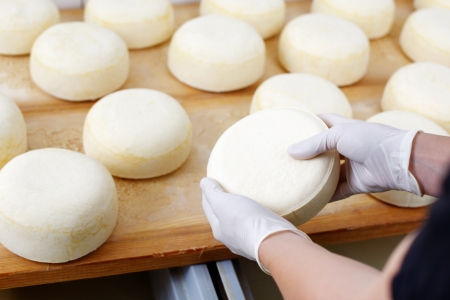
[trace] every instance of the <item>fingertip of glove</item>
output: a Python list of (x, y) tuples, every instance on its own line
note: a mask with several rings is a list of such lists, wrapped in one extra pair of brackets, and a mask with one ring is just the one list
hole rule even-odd
[(287, 149), (287, 151), (288, 155), (295, 159), (306, 159), (302, 154), (302, 142), (301, 142), (290, 145)]
[(200, 182), (200, 186), (203, 191), (204, 192), (208, 191), (213, 192), (223, 192), (223, 190), (219, 184), (214, 180), (210, 178), (206, 177), (204, 177)]

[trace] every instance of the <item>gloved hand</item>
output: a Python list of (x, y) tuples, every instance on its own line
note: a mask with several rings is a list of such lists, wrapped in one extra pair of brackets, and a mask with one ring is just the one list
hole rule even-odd
[(337, 149), (339, 153), (345, 157), (345, 162), (341, 169), (339, 184), (331, 201), (339, 200), (360, 193), (366, 193), (381, 192), (389, 190), (401, 190), (411, 192), (422, 197), (421, 190), (415, 178), (408, 169), (409, 167), (412, 144), (414, 138), (418, 131), (405, 131), (381, 124), (348, 119), (338, 115), (326, 113), (317, 116), (327, 124), (330, 129), (293, 145), (288, 147), (288, 154), (295, 159), (308, 159), (316, 156), (326, 151)]
[(215, 238), (224, 244), (234, 253), (245, 257), (252, 260), (256, 260), (263, 271), (270, 274), (266, 267), (260, 262), (258, 253), (260, 245), (264, 239), (275, 233), (283, 231), (291, 231), (306, 239), (310, 240), (308, 236), (286, 220), (253, 200), (243, 196), (224, 192), (217, 182), (209, 178), (203, 178), (200, 184), (203, 191), (202, 200), (203, 209), (212, 228), (213, 234)]

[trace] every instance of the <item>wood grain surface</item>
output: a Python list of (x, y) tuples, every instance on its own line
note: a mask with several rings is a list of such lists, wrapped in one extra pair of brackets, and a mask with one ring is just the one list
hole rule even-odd
[[(219, 94), (203, 92), (180, 83), (169, 72), (166, 65), (168, 42), (150, 49), (131, 51), (131, 74), (123, 88), (152, 88), (170, 94), (180, 102), (191, 118), (194, 130), (194, 143), (192, 152), (187, 162), (179, 169), (171, 174), (150, 180), (130, 180), (115, 178), (119, 196), (119, 218), (114, 231), (106, 243), (93, 253), (72, 262), (61, 264), (46, 264), (29, 261), (13, 254), (0, 245), (0, 288), (7, 288), (87, 278), (192, 264), (235, 257), (228, 249), (214, 239), (201, 207), (201, 193), (198, 185), (199, 181), (206, 173), (207, 161), (212, 148), (219, 136), (231, 125), (248, 114), (251, 97), (261, 81), (277, 74), (285, 72), (277, 61), (277, 51), (278, 36), (266, 41), (267, 57), (265, 74), (259, 82), (243, 90)], [(29, 150), (47, 147), (60, 147), (82, 152), (82, 127), (86, 114), (94, 102), (73, 103), (56, 99), (40, 90), (31, 80), (28, 69), (29, 56), (14, 57), (0, 56), (0, 92), (16, 101), (24, 113), (28, 130)], [(358, 195), (345, 200), (329, 204), (314, 219), (299, 227), (320, 244), (338, 243), (406, 233), (418, 227), (426, 216), (427, 208), (399, 208), (382, 203), (367, 195)], [(412, 12), (412, 1), (397, 1), (396, 19), (393, 30), (389, 36), (371, 42), (371, 60), (368, 74), (358, 83), (342, 89), (351, 102), (355, 118), (364, 119), (380, 111), (380, 100), (385, 83), (393, 72), (411, 61), (401, 52), (398, 42), (399, 33), (407, 15)], [(177, 26), (198, 15), (198, 4), (176, 5), (175, 12)], [(287, 3), (288, 11), (286, 21), (309, 11), (310, 1)], [(82, 20), (82, 10), (62, 11), (62, 21)]]

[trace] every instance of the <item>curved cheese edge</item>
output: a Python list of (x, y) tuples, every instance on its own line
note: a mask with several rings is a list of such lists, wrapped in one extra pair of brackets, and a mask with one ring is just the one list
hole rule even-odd
[(274, 108), (260, 111), (244, 118), (233, 125), (220, 137), (213, 149), (207, 167), (207, 176), (217, 181), (227, 192), (244, 195), (258, 202), (297, 225), (305, 222), (314, 216), (326, 205), (334, 193), (338, 182), (340, 165), (338, 154), (334, 151), (329, 152), (310, 160), (295, 160), (287, 154), (287, 147), (291, 144), (327, 129), (326, 125), (314, 115), (301, 109), (289, 108)]
[(113, 175), (124, 178), (140, 179), (156, 177), (170, 173), (180, 167), (187, 159), (191, 150), (193, 135), (191, 122), (187, 114), (178, 102), (168, 95), (157, 91), (146, 89), (128, 89), (111, 94), (103, 98), (92, 107), (86, 118), (83, 133), (83, 144), (86, 154), (102, 162)]
[(293, 107), (306, 110), (314, 114), (327, 113), (327, 112), (341, 115), (348, 118), (352, 118), (352, 109), (346, 96), (336, 85), (321, 77), (304, 73), (293, 73), (289, 74), (282, 74), (271, 77), (262, 83), (258, 88), (253, 96), (250, 108), (250, 114), (261, 110), (276, 107)]
[(349, 21), (330, 15), (318, 13), (305, 14), (298, 17), (289, 22), (283, 30), (280, 37), (278, 51), (280, 64), (290, 72), (308, 73), (323, 77), (339, 86), (344, 86), (352, 84), (358, 81), (366, 74), (368, 67), (370, 55), (370, 51), (369, 40), (363, 31), (356, 25)]
[(257, 32), (249, 25), (242, 21), (222, 16), (211, 15), (193, 19), (183, 24), (175, 33), (170, 43), (168, 57), (168, 68), (175, 77), (182, 82), (197, 89), (213, 92), (221, 92), (237, 90), (248, 86), (254, 83), (263, 75), (265, 62), (265, 45), (263, 40)]
[(115, 184), (110, 174), (102, 164), (80, 153), (68, 150), (48, 148), (30, 151), (12, 160), (0, 173), (0, 241), (7, 249), (20, 256), (33, 261), (52, 263), (61, 263), (76, 259), (95, 250), (107, 240), (115, 226), (118, 214), (118, 202)]

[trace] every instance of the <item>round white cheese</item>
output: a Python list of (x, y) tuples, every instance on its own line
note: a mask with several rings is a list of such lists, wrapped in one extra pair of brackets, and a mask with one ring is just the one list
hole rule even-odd
[(265, 109), (276, 107), (291, 107), (304, 109), (314, 114), (326, 113), (328, 112), (338, 114), (348, 118), (352, 118), (352, 109), (344, 93), (334, 84), (323, 78), (314, 75), (302, 73), (292, 73), (288, 74), (282, 74), (274, 76), (268, 79), (261, 84), (256, 91), (251, 102), (250, 113)]
[(348, 20), (356, 24), (365, 32), (369, 39), (374, 39), (382, 37), (388, 34), (392, 27), (395, 15), (395, 4), (393, 0), (341, 0), (313, 0), (311, 11), (319, 13), (326, 13), (338, 16)]
[(414, 0), (414, 6), (417, 10), (418, 9), (433, 7), (439, 7), (443, 8), (450, 9), (450, 0)]
[(101, 163), (80, 153), (68, 150), (48, 148), (30, 151), (11, 160), (0, 172), (0, 241), (7, 249), (20, 256), (34, 261), (52, 263), (60, 263), (76, 259), (95, 250), (107, 240), (115, 225), (118, 213), (118, 202), (115, 185), (111, 175)]
[(159, 44), (167, 40), (172, 34), (174, 26), (173, 8), (169, 0), (90, 0), (86, 3), (84, 21), (98, 24), (113, 30), (125, 41), (129, 49), (141, 49)]
[(13, 55), (21, 55), (30, 53), (33, 44), (36, 38), (47, 28), (59, 22), (59, 12), (55, 4), (50, 0), (0, 0), (0, 54)]
[(264, 39), (272, 37), (280, 31), (284, 23), (285, 15), (285, 0), (248, 0), (244, 1), (240, 0), (202, 0), (200, 6), (200, 15), (207, 15), (212, 14), (219, 15), (223, 15), (242, 20), (253, 26)]
[(370, 53), (369, 40), (363, 31), (356, 25), (349, 21), (331, 15), (315, 13), (313, 14), (304, 14), (294, 19), (284, 28), (279, 41), (279, 59), (284, 68), (291, 72), (302, 72), (317, 75), (327, 79), (339, 86), (349, 85), (359, 80), (366, 74), (368, 66)]
[(409, 16), (404, 25), (400, 37), (400, 45), (407, 56), (414, 61), (421, 62), (433, 62), (442, 64), (450, 67), (450, 10), (439, 8), (428, 8), (416, 11)]
[(335, 191), (338, 182), (340, 163), (338, 153), (333, 150), (308, 160), (296, 160), (290, 157), (287, 153), (288, 146), (326, 130), (327, 126), (316, 116), (304, 110), (292, 108), (274, 108), (264, 110), (250, 115), (239, 121), (229, 128), (219, 139), (213, 149), (207, 167), (207, 176), (217, 181), (225, 191), (246, 196), (258, 202), (296, 225), (306, 222), (313, 217), (328, 203)]
[(46, 92), (56, 97), (66, 100), (74, 101), (93, 100), (101, 97), (121, 87), (127, 79), (129, 72), (129, 56), (127, 46), (120, 37), (111, 30), (95, 24), (80, 22), (69, 22), (55, 25), (48, 29), (41, 35), (37, 39), (33, 46), (30, 59), (30, 70), (33, 81)]
[(16, 156), (23, 153), (27, 150), (27, 134), (26, 125), (22, 114), (20, 110), (14, 102), (0, 94), (0, 169)]
[(382, 98), (381, 103), (383, 111), (392, 110), (407, 110), (424, 116), (442, 126), (445, 130), (450, 131), (450, 68), (434, 63), (414, 63), (405, 66), (396, 71), (389, 80), (386, 86)]
[(183, 24), (175, 33), (170, 44), (168, 56), (168, 66), (173, 75), (183, 83), (202, 90), (214, 92), (222, 92), (236, 90), (246, 87), (256, 82), (263, 75), (265, 60), (265, 45), (263, 40), (255, 29), (243, 21), (223, 16), (211, 15), (193, 19)]
[[(367, 122), (372, 122), (379, 123), (405, 130), (421, 130), (426, 133), (446, 136), (450, 136), (444, 129), (434, 122), (418, 114), (407, 111), (394, 110), (394, 111), (383, 112), (375, 115), (368, 119)], [(428, 205), (434, 202), (436, 198), (426, 195), (420, 197), (414, 194), (403, 191), (389, 191), (387, 192), (371, 194), (376, 198), (388, 203), (398, 206), (405, 207), (418, 207)]]
[(104, 97), (93, 106), (86, 117), (83, 134), (83, 142), (85, 153), (103, 163), (112, 174), (119, 177), (137, 179), (150, 178), (170, 173), (182, 165), (189, 155), (192, 142), (192, 128), (190, 120), (185, 111), (177, 101), (168, 95), (157, 91), (146, 89), (129, 89), (119, 91)]

